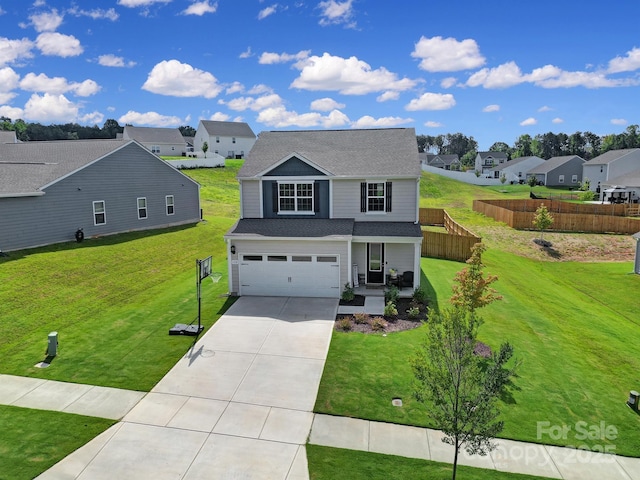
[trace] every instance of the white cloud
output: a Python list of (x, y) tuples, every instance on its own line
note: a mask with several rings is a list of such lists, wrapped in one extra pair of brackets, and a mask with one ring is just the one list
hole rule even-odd
[(64, 57), (78, 56), (84, 51), (78, 39), (71, 35), (66, 35), (55, 32), (46, 32), (39, 35), (36, 40), (36, 46), (44, 55)]
[(369, 115), (365, 115), (357, 120), (352, 125), (353, 128), (367, 128), (388, 127), (392, 127), (408, 123), (413, 122), (413, 118), (389, 117), (385, 117), (375, 118)]
[(329, 97), (324, 97), (326, 98), (317, 99), (311, 102), (310, 109), (316, 111), (330, 111), (336, 109), (341, 109), (345, 107), (346, 104), (340, 103)]
[(219, 103), (225, 105), (229, 108), (236, 111), (244, 111), (248, 109), (255, 111), (259, 111), (268, 108), (277, 107), (282, 105), (282, 98), (276, 94), (268, 94), (258, 98), (250, 97), (239, 97), (229, 101), (219, 100)]
[(176, 116), (170, 116), (162, 115), (156, 112), (150, 112), (142, 113), (134, 111), (129, 111), (118, 119), (119, 124), (149, 125), (155, 127), (167, 127), (178, 126), (182, 124), (182, 119)]
[(637, 79), (615, 79), (607, 78), (605, 72), (585, 72), (581, 71), (571, 72), (562, 71), (556, 78), (551, 78), (535, 83), (539, 86), (546, 88), (568, 88), (580, 86), (591, 89), (598, 88), (615, 87), (632, 86), (640, 84)]
[(218, 121), (227, 121), (231, 118), (230, 117), (229, 115), (221, 112), (217, 112), (215, 113), (209, 117), (209, 120)]
[(351, 20), (354, 12), (352, 6), (353, 0), (348, 0), (341, 2), (333, 0), (319, 2), (318, 6), (321, 10), (321, 17), (319, 24), (323, 26), (338, 24), (347, 24), (347, 26), (356, 26)]
[(34, 45), (32, 41), (26, 38), (19, 40), (11, 40), (4, 37), (0, 37), (0, 66), (16, 62), (17, 60), (32, 58), (33, 56), (32, 50)]
[(98, 63), (103, 66), (110, 67), (132, 67), (136, 65), (136, 62), (133, 61), (125, 62), (124, 58), (122, 57), (111, 54), (106, 54), (98, 57)]
[(253, 56), (253, 54), (251, 50), (251, 47), (248, 47), (246, 51), (242, 52), (239, 56), (240, 59), (248, 58), (252, 56)]
[(414, 51), (411, 54), (412, 57), (421, 59), (419, 68), (431, 72), (446, 72), (475, 69), (485, 64), (485, 57), (481, 55), (477, 43), (472, 39), (466, 39), (458, 42), (455, 38), (443, 38), (439, 36), (431, 38), (427, 38), (423, 36), (415, 45)]
[(79, 109), (78, 105), (70, 101), (63, 95), (54, 95), (47, 93), (41, 96), (34, 93), (27, 102), (24, 108), (24, 118), (33, 121), (50, 123), (59, 122), (65, 123), (77, 121)]
[(484, 68), (471, 75), (465, 84), (472, 87), (481, 86), (488, 89), (495, 88), (507, 88), (521, 83), (524, 81), (522, 73), (519, 67), (513, 62), (509, 62), (494, 68)]
[(395, 91), (387, 91), (385, 92), (384, 92), (376, 98), (377, 103), (378, 102), (384, 102), (398, 99), (400, 95), (399, 92)]
[(54, 9), (49, 12), (45, 12), (31, 15), (30, 18), (32, 24), (37, 32), (52, 32), (56, 30), (62, 23), (63, 19), (63, 15), (58, 14), (57, 10)]
[(496, 104), (491, 104), (486, 106), (481, 110), (484, 112), (495, 112), (500, 110), (500, 106)]
[(440, 82), (440, 86), (443, 88), (447, 89), (453, 87), (457, 82), (457, 78), (453, 77), (448, 77), (444, 79)]
[(104, 19), (115, 21), (119, 18), (119, 14), (115, 10), (114, 8), (110, 8), (107, 10), (97, 8), (90, 10), (84, 10), (80, 9), (76, 6), (75, 6), (68, 10), (69, 14), (79, 17), (83, 16), (92, 18), (93, 20)]
[(131, 8), (139, 7), (143, 7), (150, 6), (157, 3), (169, 3), (173, 0), (118, 0), (118, 5), (120, 5)]
[(285, 63), (293, 61), (300, 61), (305, 59), (309, 57), (310, 50), (305, 50), (299, 52), (295, 54), (291, 54), (283, 53), (279, 54), (271, 52), (263, 52), (258, 61), (261, 64), (270, 64)]
[(210, 73), (198, 69), (194, 69), (191, 65), (179, 62), (178, 60), (169, 60), (160, 62), (154, 66), (143, 86), (142, 89), (158, 94), (179, 97), (195, 97), (214, 98), (219, 94), (222, 88), (215, 77)]
[(202, 1), (193, 3), (186, 9), (182, 13), (185, 15), (193, 15), (202, 16), (208, 13), (216, 13), (218, 6), (218, 2), (210, 3), (210, 0), (204, 0)]
[(278, 106), (265, 109), (258, 114), (257, 121), (266, 125), (278, 128), (282, 128), (294, 126), (299, 127), (310, 127), (321, 126), (325, 128), (331, 128), (343, 126), (349, 123), (348, 117), (337, 109), (324, 116), (317, 112), (299, 114), (294, 111), (289, 111), (283, 106)]
[(452, 94), (443, 94), (426, 92), (418, 98), (411, 100), (410, 103), (405, 106), (405, 109), (409, 111), (428, 110), (444, 110), (449, 109), (455, 106), (456, 102)]
[(259, 12), (258, 17), (259, 20), (262, 20), (275, 13), (277, 9), (278, 4), (274, 4), (263, 9)]
[(78, 96), (87, 97), (95, 94), (100, 90), (100, 86), (93, 80), (86, 80), (80, 83), (76, 82), (69, 83), (64, 77), (49, 77), (44, 74), (37, 75), (33, 73), (27, 73), (20, 82), (20, 88), (26, 91), (37, 92), (44, 92), (53, 95), (57, 95), (69, 92), (75, 93)]
[(562, 118), (558, 117), (557, 117), (552, 120), (552, 123), (556, 124), (560, 124), (565, 122), (564, 121)]
[(535, 118), (531, 117), (528, 118), (518, 124), (521, 126), (528, 126), (535, 125), (537, 124), (537, 120)]
[(291, 87), (306, 90), (316, 91), (320, 90), (337, 91), (343, 94), (360, 95), (383, 91), (404, 91), (414, 87), (419, 82), (406, 78), (399, 79), (397, 75), (389, 71), (383, 67), (373, 70), (370, 65), (354, 56), (347, 58), (339, 57), (324, 53), (322, 57), (312, 56), (295, 66), (301, 69), (300, 76), (292, 82)]
[(244, 91), (244, 86), (241, 82), (235, 81), (225, 90), (226, 94), (230, 94), (239, 93)]
[(0, 93), (6, 94), (17, 88), (19, 85), (20, 76), (10, 67), (0, 68)]
[(550, 111), (554, 110), (550, 107), (546, 105), (545, 105), (541, 107), (536, 111), (540, 112), (544, 112)]
[(610, 123), (614, 125), (623, 126), (627, 124), (628, 123), (626, 119), (620, 118), (615, 118), (610, 120)]
[(443, 124), (439, 122), (433, 121), (428, 121), (424, 123), (424, 126), (431, 128), (438, 128), (443, 126)]
[(273, 89), (270, 87), (264, 84), (256, 84), (247, 92), (251, 95), (259, 95), (265, 93), (273, 93)]
[[(9, 105), (2, 105), (0, 108), (0, 115), (11, 119), (15, 119), (24, 118), (24, 110), (20, 108), (8, 106)], [(0, 103), (4, 103), (1, 99)]]
[(87, 125), (97, 125), (102, 124), (104, 119), (104, 115), (99, 112), (95, 111), (90, 113), (82, 115), (79, 118), (80, 123)]
[(619, 56), (609, 61), (608, 70), (609, 73), (613, 73), (626, 72), (634, 71), (640, 68), (640, 48), (636, 47), (631, 50), (627, 52), (626, 56), (622, 57)]

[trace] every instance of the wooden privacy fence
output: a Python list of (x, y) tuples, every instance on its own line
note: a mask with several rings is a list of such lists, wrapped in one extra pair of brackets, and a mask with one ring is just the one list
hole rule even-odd
[(438, 232), (422, 231), (423, 239), (421, 256), (439, 258), (464, 262), (471, 256), (471, 247), (482, 240), (471, 232), (453, 220), (444, 209), (435, 209), (421, 208), (419, 217), (421, 225), (443, 225), (448, 233)]
[(545, 200), (473, 200), (473, 210), (502, 222), (515, 229), (534, 229), (533, 222), (536, 209), (543, 203), (555, 220), (548, 230), (572, 232), (607, 233), (633, 234), (640, 231), (640, 219), (625, 217), (627, 206), (619, 204), (576, 204), (558, 201)]

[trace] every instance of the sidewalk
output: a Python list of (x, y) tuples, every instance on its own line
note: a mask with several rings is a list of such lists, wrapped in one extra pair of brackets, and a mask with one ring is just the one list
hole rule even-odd
[[(573, 449), (497, 439), (497, 448), (487, 456), (470, 456), (464, 451), (460, 451), (459, 464), (469, 466), (493, 470), (569, 480), (601, 479), (614, 480), (640, 480), (640, 458), (631, 458)], [(408, 457), (447, 463), (451, 463), (454, 455), (453, 447), (441, 441), (442, 433), (436, 430), (327, 415), (315, 414), (309, 441), (310, 444)]]

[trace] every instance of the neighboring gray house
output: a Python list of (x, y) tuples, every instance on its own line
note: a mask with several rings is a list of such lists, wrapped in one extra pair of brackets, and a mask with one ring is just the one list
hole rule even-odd
[(74, 240), (75, 231), (82, 228), (85, 238), (139, 230), (154, 229), (183, 224), (197, 223), (200, 219), (199, 185), (136, 142), (116, 140), (46, 141), (14, 144), (0, 144), (0, 250), (8, 251)]
[(244, 295), (340, 297), (345, 284), (362, 283), (384, 286), (390, 268), (414, 273), (409, 286), (419, 287), (422, 234), (419, 222), (419, 189), (421, 172), (414, 128), (388, 129), (262, 132), (239, 172), (241, 212), (240, 219), (226, 234), (230, 293)]
[(588, 161), (583, 164), (583, 179), (590, 179), (590, 189), (599, 193), (603, 190), (605, 185), (611, 185), (613, 179), (621, 179), (626, 175), (640, 169), (640, 148), (632, 149), (612, 150), (605, 153)]
[(135, 140), (157, 155), (162, 156), (185, 156), (187, 151), (187, 143), (178, 128), (163, 128), (137, 127), (126, 125), (124, 128), (122, 137), (124, 141), (131, 140)]
[(0, 130), (0, 143), (4, 144), (9, 143), (18, 143), (17, 137), (15, 131), (8, 131)]
[(208, 146), (207, 154), (212, 153), (218, 154), (227, 158), (245, 158), (253, 146), (256, 140), (256, 136), (247, 123), (241, 122), (226, 122), (220, 121), (200, 120), (193, 146), (198, 156), (204, 156), (202, 148), (206, 141)]
[(508, 158), (507, 154), (502, 152), (478, 152), (475, 159), (475, 170), (481, 174), (485, 175), (490, 174), (490, 171), (501, 164), (507, 162)]
[(548, 186), (559, 186), (578, 187), (582, 181), (583, 165), (586, 160), (576, 155), (570, 155), (566, 156), (559, 156), (553, 157), (542, 163), (536, 167), (531, 169), (527, 173), (527, 181), (530, 176), (535, 176), (538, 183)]
[(494, 178), (498, 178), (505, 177), (507, 183), (524, 183), (527, 173), (529, 170), (545, 163), (545, 160), (536, 156), (526, 156), (524, 157), (520, 157), (504, 162), (493, 168), (488, 173)]
[(447, 170), (459, 171), (461, 167), (461, 163), (457, 154), (446, 155), (430, 154), (426, 154), (426, 165), (437, 168), (441, 168)]

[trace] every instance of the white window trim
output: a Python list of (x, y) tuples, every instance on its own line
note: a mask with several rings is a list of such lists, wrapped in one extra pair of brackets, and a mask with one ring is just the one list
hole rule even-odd
[[(382, 215), (386, 214), (386, 181), (366, 181), (366, 205), (367, 209), (366, 214), (378, 215)], [(381, 198), (377, 196), (369, 196), (369, 184), (383, 184), (383, 192), (382, 199), (383, 201), (382, 210), (369, 210), (369, 198)]]
[[(165, 209), (166, 215), (174, 215), (175, 213), (175, 199), (174, 195), (166, 195), (165, 198)], [(173, 212), (169, 214), (169, 206), (173, 207)], [(172, 201), (169, 205), (169, 201), (170, 197)]]
[(578, 181), (578, 176), (577, 174), (573, 174), (572, 177), (572, 183), (577, 183)]
[(558, 179), (558, 183), (563, 184), (565, 183), (565, 176), (562, 174), (560, 174)]
[[(103, 199), (99, 201), (93, 201), (93, 208), (94, 226), (106, 225), (106, 203)], [(102, 214), (104, 218), (104, 222), (101, 223), (97, 223), (96, 219), (96, 215), (99, 215), (97, 214)], [(102, 212), (96, 212), (96, 204), (102, 204)]]
[[(313, 181), (292, 181), (277, 181), (278, 197), (278, 214), (289, 215), (315, 215), (315, 210), (314, 198), (315, 196), (315, 186)], [(280, 210), (280, 201), (281, 197), (280, 192), (280, 184), (290, 184), (294, 185), (294, 196), (292, 197), (288, 196), (283, 198), (293, 198), (295, 210)], [(298, 185), (310, 185), (311, 189), (311, 197), (298, 197)], [(298, 210), (298, 199), (306, 199), (311, 198), (311, 206), (310, 210)]]
[[(141, 220), (146, 220), (148, 217), (148, 206), (146, 197), (137, 197), (136, 202), (137, 211), (138, 219)], [(144, 207), (140, 207), (140, 200), (144, 200)], [(145, 216), (141, 216), (141, 210), (144, 210)]]

